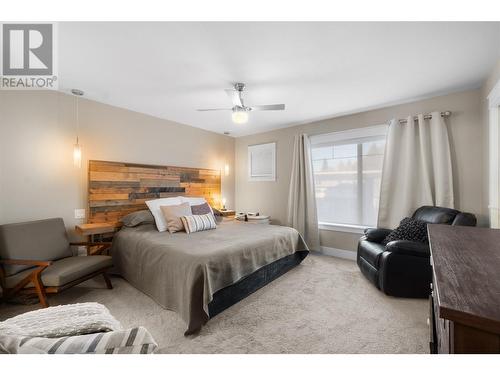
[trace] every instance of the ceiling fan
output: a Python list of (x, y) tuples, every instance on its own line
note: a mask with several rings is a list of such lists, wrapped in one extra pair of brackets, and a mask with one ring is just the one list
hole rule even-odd
[(245, 88), (245, 83), (235, 83), (233, 89), (227, 89), (225, 90), (227, 94), (230, 98), (232, 102), (233, 106), (232, 108), (222, 108), (202, 109), (198, 109), (198, 111), (232, 111), (232, 118), (233, 122), (239, 124), (243, 124), (247, 122), (249, 117), (249, 112), (254, 111), (282, 110), (286, 109), (284, 104), (261, 105), (253, 106), (249, 107), (244, 104), (242, 95)]

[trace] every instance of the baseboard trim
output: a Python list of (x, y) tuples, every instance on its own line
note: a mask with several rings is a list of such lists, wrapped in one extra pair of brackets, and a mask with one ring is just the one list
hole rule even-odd
[(326, 255), (354, 261), (356, 260), (356, 252), (352, 251), (334, 248), (331, 247), (321, 246), (321, 252)]

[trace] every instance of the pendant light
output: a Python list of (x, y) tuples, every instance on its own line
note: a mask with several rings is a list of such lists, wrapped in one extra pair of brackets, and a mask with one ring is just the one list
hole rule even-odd
[(71, 89), (72, 94), (76, 96), (76, 131), (77, 129), (76, 142), (73, 148), (73, 158), (74, 166), (77, 168), (81, 168), (81, 164), (82, 152), (78, 137), (79, 133), (79, 96), (83, 96), (84, 92), (80, 90), (76, 89)]

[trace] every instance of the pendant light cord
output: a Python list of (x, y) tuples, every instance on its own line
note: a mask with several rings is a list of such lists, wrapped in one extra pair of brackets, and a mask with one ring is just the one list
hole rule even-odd
[(76, 143), (78, 146), (79, 142), (79, 99), (77, 95), (76, 97), (76, 120), (77, 132)]

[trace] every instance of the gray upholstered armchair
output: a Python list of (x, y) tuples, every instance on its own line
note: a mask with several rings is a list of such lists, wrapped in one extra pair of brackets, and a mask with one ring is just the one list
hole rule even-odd
[[(102, 274), (108, 288), (112, 289), (112, 285), (106, 273), (112, 266), (112, 258), (101, 253), (110, 247), (110, 243), (91, 243), (87, 242), (69, 243), (63, 219), (59, 218), (42, 220), (22, 223), (0, 225), (0, 283), (3, 293), (3, 298), (8, 298), (18, 293), (36, 293), (43, 307), (48, 307), (46, 293), (56, 293), (89, 279), (97, 275)], [(88, 256), (74, 256), (70, 246), (86, 246)]]

